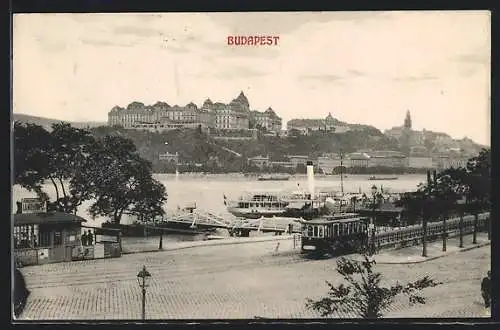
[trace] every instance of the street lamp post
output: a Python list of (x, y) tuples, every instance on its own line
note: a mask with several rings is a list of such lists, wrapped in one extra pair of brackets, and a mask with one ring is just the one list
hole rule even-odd
[(447, 251), (447, 227), (446, 218), (446, 214), (440, 216), (442, 217), (442, 225), (443, 229), (442, 236), (443, 242), (442, 251), (445, 252)]
[(462, 204), (460, 210), (459, 225), (459, 247), (462, 248), (463, 248), (463, 219), (464, 215), (463, 206)]
[(375, 227), (376, 207), (377, 188), (374, 184), (371, 189), (372, 194), (373, 198), (372, 208), (373, 214), (372, 212), (372, 217), (370, 220), (370, 224), (369, 228), (370, 234), (370, 253), (371, 255), (375, 254)]
[(163, 228), (161, 228), (160, 231), (160, 237), (159, 246), (159, 250), (163, 250)]
[(162, 216), (162, 218), (160, 232), (160, 233), (159, 250), (163, 250), (163, 243), (164, 227), (164, 220)]
[(149, 286), (149, 280), (151, 276), (151, 274), (147, 271), (145, 266), (143, 266), (143, 268), (137, 275), (137, 280), (139, 285), (142, 290), (142, 320), (145, 320), (145, 309), (146, 291), (146, 287)]
[(478, 218), (478, 213), (477, 204), (475, 200), (469, 204), (471, 204), (471, 206), (472, 212), (474, 216), (473, 225), (473, 244), (477, 244), (477, 236)]

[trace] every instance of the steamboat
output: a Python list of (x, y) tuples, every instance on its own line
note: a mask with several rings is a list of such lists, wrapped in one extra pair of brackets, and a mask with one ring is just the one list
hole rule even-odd
[(224, 194), (224, 203), (227, 208), (228, 212), (237, 217), (252, 219), (257, 219), (263, 217), (289, 217), (310, 219), (331, 213), (332, 209), (337, 203), (341, 203), (336, 196), (338, 192), (325, 190), (315, 191), (314, 184), (314, 171), (312, 162), (308, 161), (307, 166), (308, 191), (297, 190), (295, 191), (270, 190), (258, 190), (247, 192), (235, 200), (228, 200)]

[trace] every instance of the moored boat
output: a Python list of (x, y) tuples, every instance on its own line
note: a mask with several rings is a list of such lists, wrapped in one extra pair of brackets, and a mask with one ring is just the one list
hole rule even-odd
[(258, 181), (285, 181), (289, 180), (290, 176), (288, 175), (264, 175), (258, 177)]
[(396, 180), (399, 178), (397, 177), (381, 177), (371, 176), (367, 179), (371, 181), (376, 180)]

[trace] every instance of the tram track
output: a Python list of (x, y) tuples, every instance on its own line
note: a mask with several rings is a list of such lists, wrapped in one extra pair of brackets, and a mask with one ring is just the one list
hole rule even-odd
[[(229, 264), (227, 259), (221, 258), (211, 259), (194, 265), (187, 262), (177, 263), (173, 260), (163, 263), (148, 266), (148, 270), (158, 278), (164, 277), (174, 280), (188, 276), (202, 275), (207, 273), (216, 274), (232, 270), (250, 269), (254, 267), (269, 267), (313, 261), (304, 259), (298, 254), (290, 259), (290, 256), (282, 257), (277, 256), (267, 257), (255, 257), (250, 260), (245, 261), (234, 259)], [(100, 269), (96, 265), (90, 269), (75, 269), (70, 272), (58, 273), (54, 273), (49, 276), (38, 277), (36, 274), (27, 274), (26, 279), (27, 285), (29, 289), (67, 286), (73, 286), (103, 284), (130, 280), (134, 280), (136, 276), (136, 271), (117, 267), (113, 269), (106, 269), (103, 274), (104, 278), (95, 275)]]

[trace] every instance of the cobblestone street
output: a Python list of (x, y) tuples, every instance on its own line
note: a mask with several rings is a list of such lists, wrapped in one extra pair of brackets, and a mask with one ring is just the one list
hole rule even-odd
[[(144, 264), (152, 275), (151, 284), (147, 291), (146, 314), (147, 319), (238, 318), (268, 317), (273, 318), (300, 318), (319, 317), (314, 313), (305, 309), (305, 298), (318, 298), (327, 292), (326, 280), (336, 283), (341, 280), (335, 269), (335, 260), (308, 260), (301, 257), (291, 240), (280, 241), (279, 253), (275, 252), (276, 242), (264, 242), (245, 244), (200, 247), (180, 250), (126, 255), (120, 258), (44, 265), (21, 268), (31, 293), (21, 319), (139, 319), (141, 315), (141, 294), (136, 278), (138, 272)], [(436, 288), (427, 289), (423, 294), (429, 299), (426, 305), (409, 307), (407, 300), (398, 298), (386, 317), (473, 317), (490, 316), (482, 305), (480, 290), (480, 281), (490, 267), (490, 247), (486, 246), (466, 251), (458, 252), (442, 258), (414, 264), (378, 264), (376, 269), (382, 272), (387, 282), (416, 280), (425, 273), (444, 283)], [(356, 317), (347, 312), (340, 312), (335, 317), (345, 318)]]

